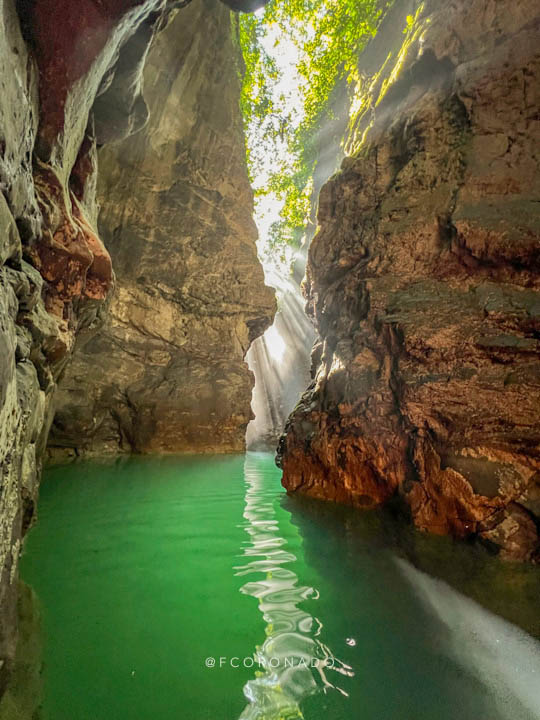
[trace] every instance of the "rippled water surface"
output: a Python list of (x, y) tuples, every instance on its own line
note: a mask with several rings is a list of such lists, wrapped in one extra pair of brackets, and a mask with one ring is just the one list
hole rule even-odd
[(48, 720), (263, 720), (293, 719), (328, 720), (524, 720), (540, 718), (540, 645), (531, 636), (416, 566), (450, 577), (455, 586), (537, 634), (539, 576), (528, 569), (504, 567), (469, 548), (422, 536), (399, 527), (391, 518), (286, 497), (271, 455), (250, 453), (245, 456), (132, 459), (112, 464), (83, 463), (47, 471), (42, 488), (38, 525), (29, 535), (22, 565), (22, 577), (34, 587), (41, 603), (44, 640), (44, 717)]

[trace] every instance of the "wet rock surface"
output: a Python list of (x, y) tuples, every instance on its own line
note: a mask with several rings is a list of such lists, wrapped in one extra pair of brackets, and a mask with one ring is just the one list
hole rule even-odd
[(390, 17), (360, 61), (367, 73), (359, 112), (353, 122), (348, 156), (341, 169), (322, 189), (319, 202), (319, 229), (310, 249), (305, 286), (309, 310), (322, 338), (315, 350), (314, 380), (290, 418), (279, 451), (286, 489), (366, 507), (382, 504), (397, 494), (404, 500), (417, 527), (437, 533), (481, 537), (508, 559), (538, 560), (540, 403), (539, 316), (540, 300), (539, 127), (539, 20), (537, 3), (526, 0), (512, 4), (478, 0), (474, 2), (425, 3), (381, 70), (380, 61), (388, 56), (378, 44), (406, 23), (406, 13), (416, 13), (418, 3), (397, 3)]

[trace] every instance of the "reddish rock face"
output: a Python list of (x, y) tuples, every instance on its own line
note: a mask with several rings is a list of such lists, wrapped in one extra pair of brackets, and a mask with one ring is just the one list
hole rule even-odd
[[(62, 163), (72, 162), (74, 158), (69, 152), (66, 159), (61, 152), (56, 159), (56, 143), (64, 144), (70, 138), (58, 138), (62, 134), (81, 133), (81, 122), (98, 96), (109, 88), (120, 71), (125, 75), (115, 88), (115, 95), (121, 95), (132, 89), (140, 104), (144, 104), (138, 83), (134, 83), (133, 70), (141, 74), (145, 56), (157, 25), (163, 26), (168, 12), (183, 4), (172, 0), (47, 0), (21, 0), (19, 4), (21, 18), (27, 39), (33, 50), (39, 70), (40, 125), (37, 149), (40, 157), (45, 160), (53, 158)], [(266, 4), (267, 0), (226, 0), (226, 4), (235, 11), (251, 12)], [(148, 31), (141, 33), (140, 42), (129, 42), (144, 24)], [(132, 97), (127, 99), (127, 114), (137, 109)], [(127, 44), (127, 58), (121, 53)]]
[[(356, 120), (356, 138), (362, 138), (340, 171), (322, 190), (319, 203), (319, 229), (310, 249), (305, 288), (309, 308), (321, 336), (315, 379), (290, 419), (280, 449), (285, 488), (363, 506), (381, 504), (397, 492), (407, 503), (418, 528), (463, 537), (474, 534), (501, 548), (506, 559), (538, 558), (540, 443), (540, 222), (539, 218), (540, 68), (537, 3), (523, 0), (510, 6), (479, 0), (449, 4), (428, 3), (406, 40), (404, 63), (393, 85), (383, 86), (392, 68), (366, 84), (366, 109)], [(361, 62), (368, 68), (385, 37), (384, 25)], [(404, 3), (396, 3), (391, 20), (406, 25)]]
[[(45, 281), (44, 297), (47, 310), (59, 319), (66, 356), (73, 344), (77, 330), (94, 322), (100, 304), (105, 302), (112, 287), (113, 275), (110, 258), (96, 231), (97, 213), (95, 203), (97, 168), (92, 109), (97, 96), (116, 77), (118, 59), (123, 47), (143, 23), (150, 23), (150, 31), (144, 35), (148, 45), (153, 37), (153, 23), (160, 19), (166, 0), (112, 0), (96, 2), (92, 0), (50, 2), (46, 0), (20, 2), (18, 8), (26, 38), (36, 62), (38, 71), (39, 121), (35, 145), (34, 184), (42, 222), (41, 231), (27, 238), (26, 256), (36, 267)], [(122, 99), (126, 103), (125, 114), (129, 118), (132, 100), (141, 90), (136, 81)], [(137, 71), (143, 67), (144, 48), (137, 58)], [(126, 132), (134, 128), (127, 122)]]
[(44, 224), (47, 229), (40, 240), (31, 250), (33, 263), (47, 283), (46, 304), (49, 311), (63, 319), (69, 319), (69, 314), (74, 302), (86, 298), (104, 302), (112, 286), (112, 267), (110, 257), (98, 236), (91, 226), (85, 215), (85, 211), (73, 192), (63, 188), (59, 180), (50, 167), (38, 165), (34, 175), (39, 203), (44, 219)]
[[(38, 151), (44, 159), (49, 159), (59, 134), (70, 130), (65, 123), (70, 120), (67, 106), (73, 93), (73, 101), (79, 103), (79, 107), (73, 109), (77, 116), (87, 114), (95, 98), (106, 71), (114, 66), (119, 49), (151, 12), (164, 5), (164, 0), (78, 0), (34, 0), (23, 5), (22, 17), (27, 37), (33, 49), (39, 71), (40, 123)], [(76, 83), (81, 83), (81, 88), (75, 88)]]

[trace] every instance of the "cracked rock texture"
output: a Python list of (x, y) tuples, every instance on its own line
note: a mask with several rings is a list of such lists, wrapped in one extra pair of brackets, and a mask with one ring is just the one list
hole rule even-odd
[(99, 151), (100, 233), (112, 257), (116, 275), (116, 289), (106, 323), (97, 335), (79, 337), (77, 350), (62, 379), (57, 398), (57, 411), (49, 442), (49, 452), (99, 453), (125, 451), (242, 451), (245, 446), (245, 430), (250, 417), (252, 377), (243, 358), (252, 340), (267, 328), (275, 309), (273, 292), (264, 285), (263, 272), (256, 255), (256, 230), (252, 217), (252, 194), (247, 176), (241, 115), (239, 109), (238, 49), (228, 9), (212, 0), (203, 0), (183, 9), (156, 39), (146, 61), (144, 93), (151, 117), (143, 132)]
[[(398, 0), (359, 62), (365, 78), (358, 92), (346, 157), (339, 172), (321, 189), (318, 214), (319, 228), (310, 248), (305, 284), (308, 309), (319, 331), (313, 381), (290, 417), (279, 450), (284, 486), (289, 490), (366, 507), (378, 506), (397, 495), (404, 500), (417, 527), (436, 533), (480, 537), (508, 559), (535, 560), (539, 555), (540, 479), (540, 32), (537, 1), (462, 0), (419, 3)], [(403, 36), (407, 13), (416, 18)]]

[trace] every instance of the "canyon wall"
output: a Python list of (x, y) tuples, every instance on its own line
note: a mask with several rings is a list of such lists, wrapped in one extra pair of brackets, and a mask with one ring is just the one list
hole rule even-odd
[(242, 119), (239, 108), (241, 57), (229, 11), (214, 0), (201, 0), (183, 9), (154, 41), (145, 65), (144, 94), (151, 119), (141, 132), (99, 151), (99, 231), (112, 257), (116, 275), (116, 289), (105, 324), (98, 334), (79, 337), (77, 350), (62, 379), (57, 397), (57, 410), (49, 442), (51, 452), (99, 453), (125, 451), (244, 451), (253, 380), (243, 358), (251, 343), (270, 324), (275, 308), (273, 292), (266, 287), (256, 252), (256, 229), (252, 216), (253, 201), (246, 168)]
[(476, 536), (508, 559), (535, 560), (539, 557), (540, 475), (540, 157), (540, 18), (535, 0), (480, 0), (448, 2), (397, 0), (360, 60), (362, 79), (354, 99), (346, 160), (320, 192), (317, 233), (310, 247), (305, 282), (306, 304), (321, 337), (314, 350), (315, 373), (311, 384), (290, 417), (278, 453), (286, 489), (369, 508), (399, 497), (420, 529), (459, 537)]
[[(128, 10), (115, 18), (104, 18), (113, 28), (121, 20), (121, 31), (100, 37), (96, 47), (77, 48), (77, 64), (67, 57), (58, 32), (50, 34), (51, 9), (46, 2), (19, 3), (24, 30), (32, 33), (31, 49), (25, 44), (14, 0), (2, 0), (0, 7), (0, 65), (2, 92), (0, 99), (0, 211), (2, 230), (0, 238), (0, 694), (6, 684), (16, 645), (17, 568), (22, 536), (33, 519), (43, 450), (50, 425), (55, 384), (73, 348), (75, 336), (80, 328), (94, 326), (112, 285), (112, 270), (109, 256), (98, 237), (91, 216), (93, 167), (81, 172), (95, 142), (86, 132), (92, 105), (105, 68), (114, 73), (116, 58), (124, 39), (150, 12), (152, 3), (139, 4), (138, 14)], [(56, 31), (69, 24), (69, 16), (56, 17)], [(81, 39), (74, 26), (70, 28), (68, 44)], [(40, 15), (48, 15), (49, 23), (40, 24)], [(74, 102), (77, 106), (76, 122), (72, 111)]]
[[(273, 296), (264, 286), (255, 253), (250, 191), (247, 183), (238, 102), (238, 51), (232, 44), (230, 11), (217, 2), (203, 1), (194, 11), (173, 0), (18, 0), (0, 0), (0, 445), (0, 696), (8, 680), (17, 642), (17, 596), (18, 562), (22, 538), (33, 520), (42, 459), (55, 408), (54, 397), (60, 377), (73, 378), (68, 362), (78, 341), (84, 348), (106, 319), (115, 281), (110, 257), (98, 231), (98, 146), (103, 156), (103, 174), (100, 181), (104, 237), (112, 244), (120, 266), (114, 310), (124, 327), (140, 322), (149, 364), (182, 379), (185, 389), (174, 391), (197, 416), (208, 417), (217, 405), (214, 429), (223, 424), (224, 448), (239, 447), (239, 427), (247, 422), (251, 385), (241, 358), (251, 340), (265, 328), (273, 311)], [(152, 127), (155, 152), (147, 163), (144, 156), (149, 134), (122, 158), (123, 144), (107, 154), (104, 144), (123, 140), (147, 125), (150, 110), (142, 94), (143, 70), (151, 43), (158, 36), (148, 94), (158, 114)], [(140, 391), (172, 406), (174, 399), (150, 377), (140, 379)], [(195, 379), (228, 386), (217, 398), (193, 397)], [(215, 103), (201, 112), (198, 100), (206, 81)], [(181, 227), (191, 222), (190, 238), (178, 249), (169, 235), (182, 236)], [(148, 198), (130, 175), (121, 172), (140, 162), (138, 178), (148, 191)], [(256, 0), (229, 0), (233, 9), (256, 9)], [(197, 348), (188, 362), (174, 354), (179, 345)], [(180, 429), (177, 420), (168, 416), (169, 428), (160, 430), (167, 439)], [(165, 42), (160, 35), (170, 22), (177, 22)], [(132, 358), (138, 340), (134, 340), (121, 358)], [(76, 414), (72, 433), (86, 431)], [(183, 181), (190, 172), (199, 180), (188, 188)], [(125, 229), (127, 240), (123, 248), (114, 242)], [(178, 195), (166, 202), (172, 187), (179, 187)], [(127, 316), (126, 303), (135, 306), (133, 317)], [(193, 318), (197, 312), (207, 316), (197, 325)], [(126, 407), (137, 413), (126, 391)], [(185, 314), (168, 301), (172, 294)], [(117, 362), (112, 357), (110, 367), (118, 375)], [(222, 49), (213, 57), (212, 41)], [(105, 334), (99, 341), (109, 350)], [(135, 378), (132, 364), (125, 372)], [(121, 335), (120, 346), (130, 345)], [(230, 364), (221, 374), (215, 369)], [(176, 99), (166, 102), (169, 91)]]

